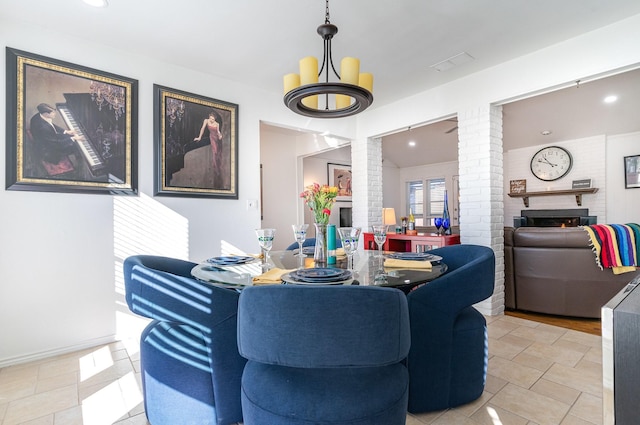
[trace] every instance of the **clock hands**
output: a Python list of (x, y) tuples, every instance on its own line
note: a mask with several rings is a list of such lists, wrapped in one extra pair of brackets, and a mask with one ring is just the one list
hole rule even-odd
[(538, 162), (546, 162), (547, 164), (552, 166), (553, 167), (557, 166), (557, 164), (554, 164), (548, 161), (549, 160), (545, 157), (541, 158), (540, 159), (539, 157)]

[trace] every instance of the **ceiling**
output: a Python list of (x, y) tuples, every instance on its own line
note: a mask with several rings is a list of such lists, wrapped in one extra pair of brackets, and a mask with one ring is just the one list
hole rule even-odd
[[(612, 135), (640, 131), (640, 69), (584, 83), (580, 83), (564, 89), (509, 103), (503, 105), (503, 147), (505, 151), (531, 146), (548, 144), (598, 135)], [(452, 130), (458, 126), (455, 118), (397, 132), (382, 139), (383, 158), (401, 168), (453, 161), (457, 160), (458, 131)], [(610, 104), (604, 102), (604, 97), (617, 94), (617, 101)], [(410, 141), (416, 142), (414, 148), (408, 145)], [(541, 133), (552, 132), (546, 136)]]
[[(333, 56), (337, 63), (343, 56), (355, 56), (361, 59), (361, 71), (374, 73), (374, 108), (484, 69), (640, 13), (640, 1), (635, 0), (442, 0), (334, 0), (330, 4), (331, 20), (340, 30), (333, 40)], [(40, 26), (46, 31), (62, 33), (133, 54), (175, 64), (274, 93), (282, 93), (282, 75), (297, 71), (298, 60), (307, 55), (322, 55), (322, 39), (316, 33), (317, 26), (325, 22), (325, 0), (237, 0), (224, 2), (212, 0), (189, 0), (180, 2), (165, 0), (109, 0), (108, 8), (98, 9), (86, 5), (80, 0), (0, 0), (0, 20), (19, 25), (24, 22)], [(470, 54), (473, 60), (439, 73), (430, 66), (462, 53)], [(508, 135), (511, 116), (532, 117), (514, 107), (513, 112), (505, 107), (505, 140)], [(437, 135), (456, 124), (448, 121), (428, 126)], [(513, 137), (514, 143), (525, 143), (528, 137), (518, 135)], [(575, 121), (575, 114), (562, 119), (564, 123)], [(441, 149), (428, 148), (431, 156), (436, 155)], [(37, 53), (47, 55), (44, 43)], [(534, 125), (521, 117), (521, 124)], [(456, 133), (447, 135), (455, 141)]]

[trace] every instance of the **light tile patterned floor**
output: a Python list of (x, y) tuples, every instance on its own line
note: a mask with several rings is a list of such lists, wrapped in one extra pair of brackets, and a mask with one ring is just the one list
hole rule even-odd
[[(480, 399), (470, 404), (446, 411), (407, 416), (407, 425), (602, 425), (601, 337), (508, 316), (488, 317), (490, 341), (489, 345), (490, 355), (486, 389)], [(0, 369), (0, 424), (5, 425), (147, 425), (142, 406), (137, 341), (131, 340), (29, 363)]]

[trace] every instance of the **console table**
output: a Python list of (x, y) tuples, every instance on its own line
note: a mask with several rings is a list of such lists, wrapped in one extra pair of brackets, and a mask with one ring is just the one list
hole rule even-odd
[[(401, 252), (419, 252), (450, 245), (460, 244), (460, 234), (444, 235), (438, 235), (434, 233), (419, 233), (416, 235), (412, 235), (393, 233), (387, 233), (386, 241), (383, 245), (383, 250)], [(377, 245), (375, 242), (373, 233), (367, 233), (363, 233), (364, 239), (364, 249), (377, 250)]]

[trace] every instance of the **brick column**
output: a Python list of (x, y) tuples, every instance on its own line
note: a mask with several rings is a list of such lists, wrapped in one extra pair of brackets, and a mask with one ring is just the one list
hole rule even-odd
[(494, 250), (496, 258), (496, 271), (494, 293), (490, 298), (475, 306), (484, 315), (496, 315), (504, 312), (504, 228), (503, 171), (502, 116), (502, 106), (489, 106), (466, 110), (458, 115), (458, 126), (459, 144), (458, 149), (460, 196), (460, 225), (461, 243), (466, 243), (487, 246)]
[[(383, 203), (382, 194), (382, 141), (379, 137), (375, 139), (359, 139), (352, 141), (351, 148), (353, 197), (352, 198), (352, 218), (354, 226), (361, 227), (363, 232), (369, 232), (372, 224), (381, 224)], [(361, 247), (364, 245), (361, 240)]]

